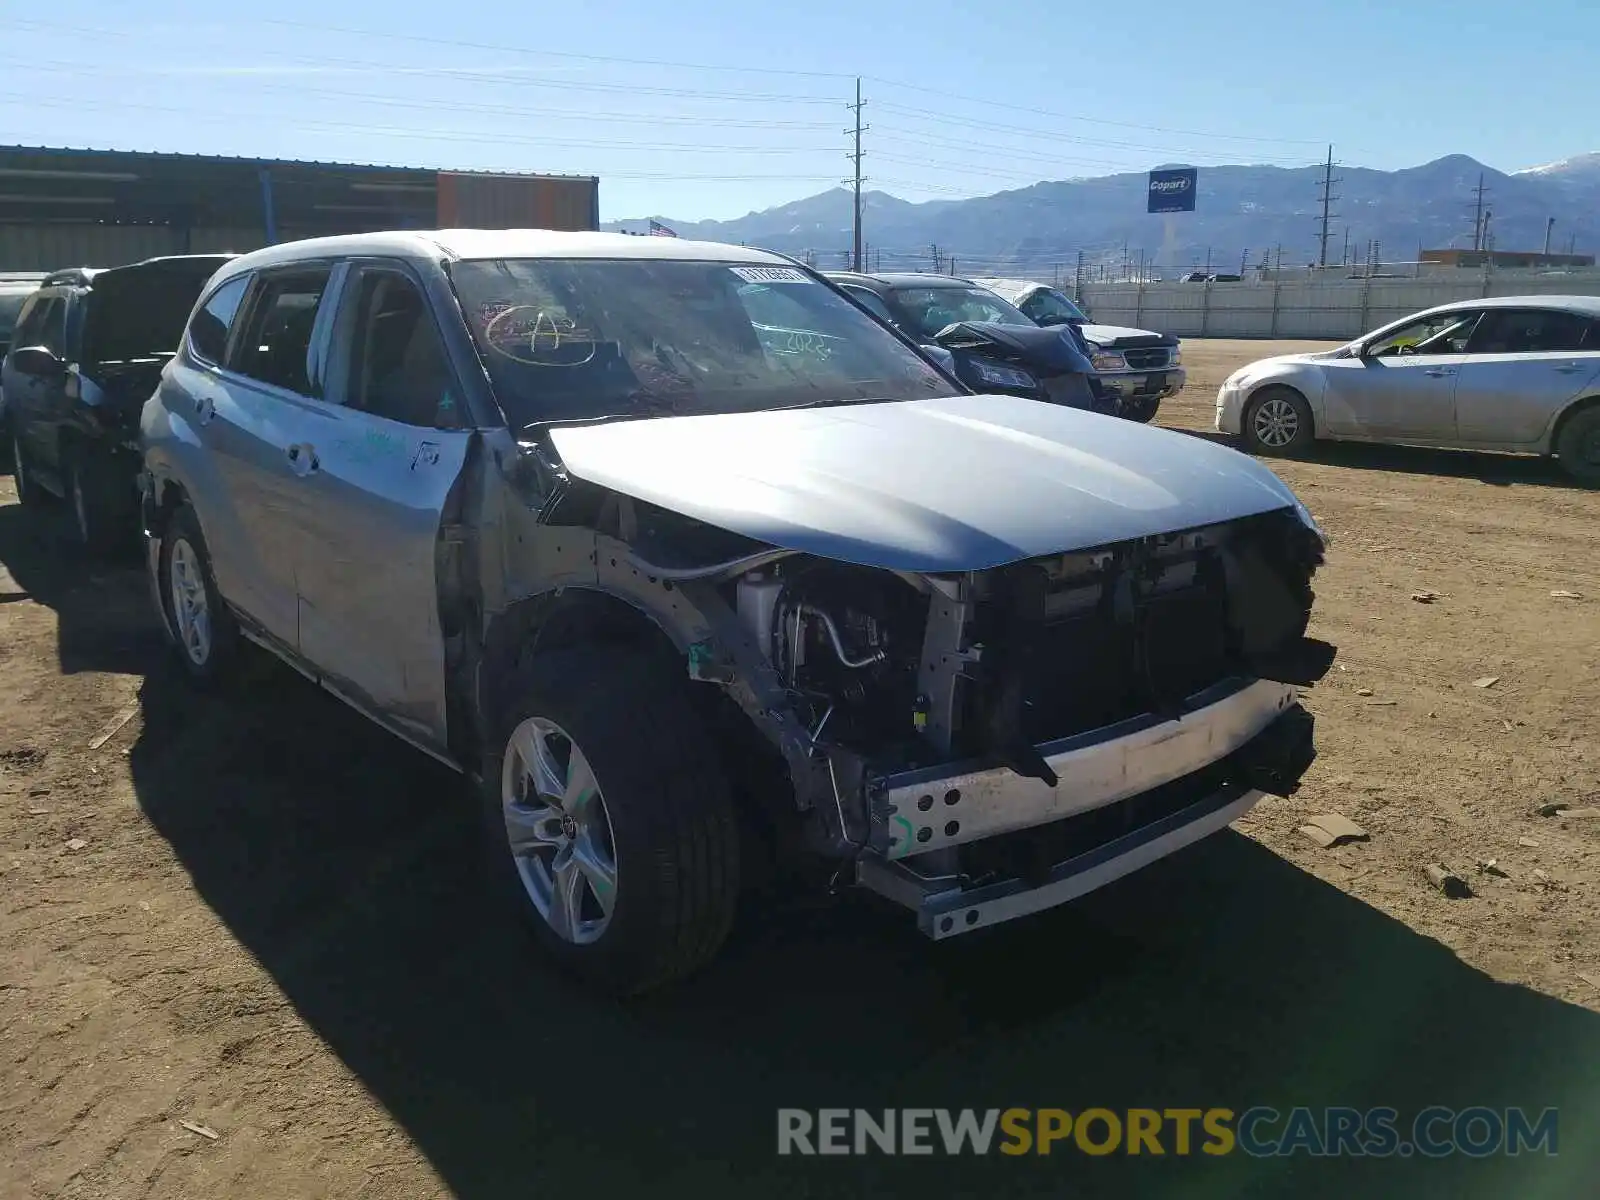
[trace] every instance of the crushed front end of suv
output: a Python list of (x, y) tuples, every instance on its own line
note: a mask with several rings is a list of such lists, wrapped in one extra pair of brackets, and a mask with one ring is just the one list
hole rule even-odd
[(144, 514), (154, 589), (182, 663), (201, 682), (221, 678), (241, 637), (270, 649), (393, 732), (476, 781), (495, 879), (550, 955), (607, 991), (631, 994), (683, 976), (716, 954), (747, 884), (776, 870), (820, 887), (851, 882), (905, 907), (934, 939), (993, 925), (1062, 903), (1223, 828), (1265, 793), (1290, 794), (1314, 757), (1310, 720), (1296, 693), (1326, 670), (1333, 650), (1305, 635), (1323, 537), (1287, 487), (1252, 459), (1216, 444), (1016, 396), (970, 393), (917, 348), (795, 262), (742, 247), (597, 234), (457, 231), (372, 235), (288, 244), (242, 257), (219, 274), (144, 416)]

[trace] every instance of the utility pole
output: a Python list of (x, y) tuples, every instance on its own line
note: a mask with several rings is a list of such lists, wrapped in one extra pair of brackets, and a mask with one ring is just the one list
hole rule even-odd
[(1276, 246), (1275, 270), (1281, 271), (1282, 253), (1282, 247), (1281, 243)]
[(1544, 248), (1543, 253), (1547, 256), (1549, 255), (1552, 235), (1556, 219), (1553, 215), (1547, 219), (1547, 225), (1544, 243)]
[(854, 113), (854, 129), (845, 131), (853, 134), (853, 151), (849, 156), (853, 162), (853, 190), (854, 194), (853, 213), (853, 242), (852, 269), (858, 273), (863, 269), (862, 191), (862, 163), (863, 159), (862, 144), (862, 134), (865, 128), (862, 123), (862, 111), (864, 107), (861, 78), (857, 76), (855, 90), (855, 103), (848, 106)]
[(933, 264), (932, 269), (933, 273), (939, 273), (941, 262), (941, 256), (937, 244), (930, 244), (930, 252)]
[(1341, 257), (1341, 265), (1349, 265), (1350, 230), (1348, 225), (1344, 227), (1343, 240), (1343, 249)]
[(1485, 209), (1483, 216), (1482, 245), (1482, 249), (1487, 252), (1492, 250), (1492, 236), (1490, 232), (1490, 225), (1492, 218), (1492, 210)]
[(1330, 232), (1330, 220), (1337, 215), (1330, 212), (1330, 207), (1333, 200), (1338, 198), (1332, 194), (1332, 185), (1343, 180), (1336, 180), (1332, 175), (1333, 163), (1333, 146), (1329, 144), (1321, 189), (1321, 211), (1318, 267), (1326, 267), (1328, 243)]
[(1241, 264), (1239, 273), (1242, 279), (1246, 273), (1249, 253), (1248, 247), (1241, 252)]
[(1484, 198), (1488, 191), (1484, 183), (1484, 176), (1481, 172), (1475, 190), (1474, 230), (1473, 234), (1474, 240), (1473, 249), (1477, 251), (1483, 249), (1484, 233)]

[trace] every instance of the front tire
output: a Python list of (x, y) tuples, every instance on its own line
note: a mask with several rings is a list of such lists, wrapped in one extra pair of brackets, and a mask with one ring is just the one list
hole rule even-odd
[(1600, 487), (1600, 405), (1592, 405), (1565, 420), (1557, 440), (1555, 451), (1560, 465), (1571, 478), (1589, 487)]
[(1315, 435), (1313, 417), (1305, 398), (1291, 388), (1274, 386), (1262, 389), (1246, 405), (1241, 426), (1246, 449), (1251, 453), (1264, 456), (1299, 457), (1309, 452)]
[(634, 995), (685, 977), (715, 956), (731, 927), (739, 889), (739, 836), (731, 792), (715, 747), (683, 690), (688, 685), (641, 653), (596, 649), (542, 655), (526, 667), (493, 734), (483, 773), (485, 831), (494, 881), (547, 954), (566, 970), (611, 996)]
[(186, 502), (172, 514), (162, 534), (158, 563), (160, 591), (167, 625), (173, 636), (179, 661), (191, 679), (201, 686), (214, 686), (225, 678), (237, 652), (239, 634), (235, 620), (216, 587), (205, 541), (193, 509)]
[(1127, 401), (1120, 415), (1124, 418), (1139, 423), (1148, 423), (1153, 420), (1159, 409), (1161, 399), (1157, 396), (1143, 396), (1131, 398)]

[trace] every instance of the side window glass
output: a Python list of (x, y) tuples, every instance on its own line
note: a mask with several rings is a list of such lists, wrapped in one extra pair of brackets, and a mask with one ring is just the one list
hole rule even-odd
[(1480, 316), (1479, 312), (1450, 312), (1415, 321), (1393, 332), (1369, 348), (1368, 353), (1378, 357), (1453, 354), (1465, 353)]
[(263, 278), (239, 348), (231, 365), (243, 375), (305, 395), (313, 394), (309, 379), (308, 356), (319, 304), (331, 276), (327, 267), (272, 274)]
[(189, 339), (192, 352), (203, 361), (215, 365), (223, 363), (230, 330), (249, 282), (248, 276), (242, 276), (228, 282), (216, 291), (194, 317), (190, 325)]
[(1583, 348), (1589, 321), (1569, 313), (1541, 310), (1500, 310), (1487, 313), (1472, 343), (1472, 352), (1488, 354), (1557, 353), (1575, 352)]
[(453, 374), (433, 316), (417, 286), (403, 274), (384, 270), (367, 270), (360, 276), (349, 366), (348, 407), (413, 426), (428, 428), (456, 428), (461, 424), (462, 414)]

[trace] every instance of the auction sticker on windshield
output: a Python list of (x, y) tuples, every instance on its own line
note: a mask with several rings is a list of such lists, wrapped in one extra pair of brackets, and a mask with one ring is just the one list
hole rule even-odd
[(751, 283), (810, 283), (815, 282), (802, 272), (792, 268), (782, 267), (732, 267), (732, 272), (737, 276)]

